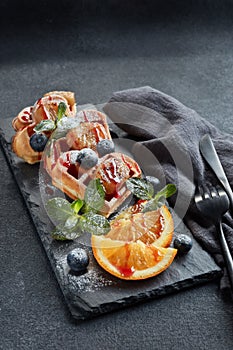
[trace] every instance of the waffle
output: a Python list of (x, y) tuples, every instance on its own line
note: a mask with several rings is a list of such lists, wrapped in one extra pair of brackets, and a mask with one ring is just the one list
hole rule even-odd
[(46, 94), (40, 99), (36, 102), (33, 108), (32, 113), (32, 117), (33, 121), (37, 124), (41, 121), (45, 119), (50, 119), (55, 120), (57, 116), (57, 114), (58, 106), (60, 102), (64, 102), (67, 106), (66, 114), (69, 118), (75, 116), (76, 110), (76, 106), (74, 96), (74, 94), (70, 92), (59, 92), (55, 91)]
[(94, 109), (85, 109), (80, 111), (75, 115), (79, 118), (80, 122), (92, 122), (92, 123), (96, 122), (100, 123), (104, 125), (107, 130), (108, 128), (107, 122), (105, 114), (101, 112)]
[(102, 113), (98, 111), (94, 110), (85, 110), (77, 113), (77, 117), (80, 121), (80, 124), (76, 127), (72, 129), (68, 132), (66, 136), (67, 142), (71, 149), (81, 150), (83, 148), (90, 148), (96, 151), (96, 147), (98, 142), (103, 139), (110, 139), (111, 141), (111, 136), (109, 130), (106, 119), (106, 116)]
[(36, 163), (40, 161), (42, 156), (42, 152), (37, 152), (32, 149), (30, 145), (30, 138), (31, 136), (34, 132), (33, 128), (34, 128), (36, 124), (35, 123), (31, 123), (31, 124), (23, 128), (16, 133), (12, 140), (12, 149), (17, 156), (21, 158), (25, 161), (30, 164), (32, 164)]
[(74, 200), (78, 198), (83, 199), (86, 188), (90, 180), (99, 178), (104, 188), (106, 193), (104, 205), (100, 213), (107, 217), (118, 209), (118, 208), (130, 194), (130, 191), (126, 187), (125, 182), (128, 178), (141, 176), (141, 171), (137, 163), (131, 158), (125, 154), (114, 152), (100, 158), (98, 164), (94, 167), (88, 170), (82, 168), (79, 163), (75, 162), (78, 150), (71, 150), (61, 154), (52, 168), (50, 173), (53, 185), (55, 186)]
[(33, 123), (32, 116), (32, 114), (33, 106), (29, 106), (20, 111), (20, 113), (13, 119), (12, 124), (13, 127), (15, 131), (17, 131), (21, 130), (25, 127)]
[[(37, 152), (32, 149), (30, 145), (30, 137), (34, 132), (33, 130), (36, 125), (43, 120), (48, 119), (56, 120), (58, 106), (60, 102), (64, 102), (67, 106), (66, 114), (69, 118), (75, 116), (76, 111), (76, 107), (74, 95), (72, 92), (65, 92), (63, 91), (59, 92), (55, 91), (46, 94), (35, 103), (34, 106), (30, 106), (25, 108), (16, 116), (12, 122), (12, 126), (16, 132), (12, 140), (12, 149), (16, 154), (19, 157), (23, 159), (28, 163), (32, 164), (40, 161), (42, 156), (42, 152)], [(47, 131), (46, 135), (49, 137), (51, 133)]]
[[(80, 150), (84, 148), (90, 148), (96, 151), (96, 147), (98, 142), (102, 139), (107, 139), (111, 140), (111, 136), (106, 119), (106, 116), (102, 113), (96, 110), (84, 110), (77, 113), (75, 120), (76, 126), (72, 128), (67, 132), (66, 137), (60, 138), (57, 140), (50, 140), (50, 144), (46, 149), (45, 154), (43, 158), (45, 168), (50, 175), (51, 171), (55, 165), (59, 156), (64, 152), (72, 150)], [(70, 119), (71, 125), (75, 121)], [(54, 135), (56, 138), (56, 133)]]

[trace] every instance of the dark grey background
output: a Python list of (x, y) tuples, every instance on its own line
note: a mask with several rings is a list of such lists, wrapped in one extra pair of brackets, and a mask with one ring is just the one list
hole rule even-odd
[[(233, 101), (233, 1), (99, 1), (50, 1), (1, 1), (0, 8), (0, 66), (1, 118), (12, 118), (24, 107), (31, 104), (47, 91), (61, 89), (74, 91), (79, 104), (106, 102), (116, 90), (148, 85), (174, 96), (225, 131), (233, 131), (232, 119)], [(0, 349), (31, 349), (35, 350), (64, 349), (165, 349), (233, 349), (233, 303), (219, 292), (217, 283), (210, 283), (169, 296), (81, 323), (75, 322), (70, 315), (48, 261), (20, 194), (3, 155), (0, 150), (0, 176), (1, 182), (0, 219)]]

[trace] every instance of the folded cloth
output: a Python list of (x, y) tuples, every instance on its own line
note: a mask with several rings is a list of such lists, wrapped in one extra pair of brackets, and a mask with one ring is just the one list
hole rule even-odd
[[(233, 144), (233, 136), (223, 132), (206, 120), (198, 115), (195, 111), (187, 107), (172, 97), (150, 87), (141, 87), (134, 89), (126, 90), (115, 93), (104, 108), (110, 119), (137, 141), (132, 148), (132, 152), (147, 174), (156, 176), (163, 182), (176, 184), (178, 190), (176, 195), (170, 198), (169, 203), (183, 219), (195, 238), (214, 258), (217, 263), (222, 267), (224, 272), (220, 284), (221, 289), (227, 289), (230, 285), (224, 266), (224, 262), (215, 227), (198, 213), (193, 197), (195, 188), (198, 184), (209, 184), (217, 185), (218, 181), (201, 156), (199, 149), (199, 139), (208, 132), (212, 139), (231, 186), (233, 188), (233, 164), (232, 160)], [(224, 218), (224, 230), (232, 255), (233, 253), (233, 220), (228, 212)]]

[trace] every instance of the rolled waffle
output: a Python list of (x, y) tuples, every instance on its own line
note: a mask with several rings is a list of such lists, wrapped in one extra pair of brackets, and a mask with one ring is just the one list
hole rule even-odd
[(107, 217), (119, 207), (130, 194), (130, 192), (126, 187), (125, 182), (128, 178), (141, 176), (141, 170), (137, 163), (131, 158), (124, 154), (115, 152), (98, 159), (100, 160), (97, 165), (89, 170), (83, 169), (79, 163), (75, 162), (76, 156), (78, 151), (74, 150), (66, 152), (62, 153), (57, 160), (50, 173), (53, 185), (55, 186), (74, 200), (78, 198), (83, 199), (87, 185), (93, 179), (99, 178), (104, 188), (106, 193), (104, 205), (101, 211), (101, 213)]
[(66, 113), (67, 116), (71, 117), (75, 116), (76, 110), (76, 106), (74, 96), (75, 95), (71, 92), (66, 92), (62, 91), (62, 92), (55, 91), (46, 94), (40, 99), (37, 101), (33, 107), (32, 114), (32, 120), (37, 124), (41, 121), (46, 119), (50, 119), (55, 120), (57, 116), (58, 107), (60, 102), (64, 102), (67, 106)]
[[(76, 114), (76, 107), (74, 95), (72, 92), (59, 91), (54, 91), (47, 94), (35, 102), (34, 106), (30, 106), (23, 109), (12, 122), (12, 125), (16, 132), (12, 140), (12, 149), (16, 154), (19, 157), (23, 159), (28, 163), (32, 164), (37, 162), (41, 160), (42, 152), (37, 152), (32, 149), (30, 145), (30, 138), (34, 132), (34, 127), (43, 120), (50, 119), (54, 121), (57, 115), (58, 106), (60, 102), (64, 102), (67, 106), (66, 113), (67, 116), (72, 117)], [(50, 136), (51, 132), (46, 132), (47, 136)]]

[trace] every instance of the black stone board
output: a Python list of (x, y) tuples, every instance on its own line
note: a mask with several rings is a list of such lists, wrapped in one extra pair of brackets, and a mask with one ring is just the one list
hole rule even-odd
[[(95, 261), (89, 246), (90, 263), (86, 272), (81, 275), (75, 275), (70, 271), (66, 261), (67, 253), (72, 249), (85, 243), (76, 241), (62, 242), (54, 241), (50, 235), (53, 225), (45, 212), (39, 189), (39, 164), (31, 165), (27, 164), (14, 155), (11, 149), (11, 138), (14, 132), (11, 126), (11, 120), (6, 119), (0, 121), (0, 136), (1, 144), (8, 162), (25, 202), (57, 279), (71, 313), (75, 319), (87, 319), (98, 315), (142, 302), (150, 299), (155, 298), (203, 283), (212, 280), (221, 276), (221, 270), (215, 263), (211, 256), (205, 251), (201, 247), (193, 237), (193, 247), (187, 255), (181, 256), (177, 255), (171, 266), (165, 271), (159, 275), (143, 281), (124, 281), (114, 277), (103, 270)], [(179, 222), (178, 227), (175, 223), (175, 236), (179, 233), (185, 233), (192, 236), (191, 232), (187, 228), (173, 213), (175, 222)]]

